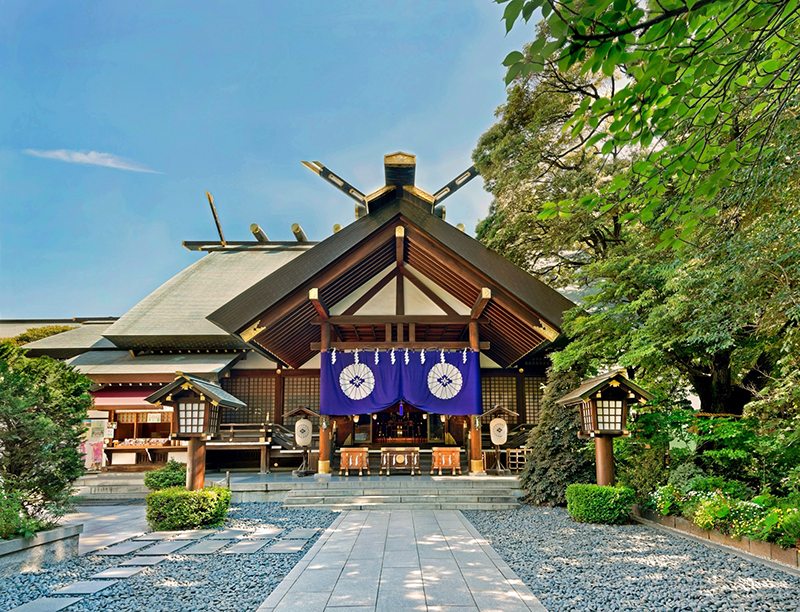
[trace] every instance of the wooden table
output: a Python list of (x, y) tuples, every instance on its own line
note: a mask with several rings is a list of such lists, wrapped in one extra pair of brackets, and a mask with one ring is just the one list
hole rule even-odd
[(431, 475), (438, 467), (438, 475), (442, 475), (442, 469), (452, 469), (452, 475), (456, 475), (456, 469), (460, 475), (461, 473), (460, 447), (433, 447)]
[(363, 475), (363, 470), (366, 470), (367, 475), (370, 475), (369, 467), (368, 448), (358, 447), (354, 448), (341, 448), (339, 476), (344, 471), (345, 475), (349, 476), (350, 469), (359, 469), (359, 476)]
[(415, 469), (417, 474), (420, 475), (419, 462), (419, 447), (383, 447), (381, 450), (381, 466), (379, 474), (386, 470), (386, 475), (389, 476), (392, 469), (398, 470), (409, 469), (413, 477)]

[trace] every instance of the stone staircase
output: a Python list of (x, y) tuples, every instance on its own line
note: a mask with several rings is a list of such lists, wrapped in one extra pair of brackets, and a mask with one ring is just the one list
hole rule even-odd
[(298, 486), (289, 491), (283, 507), (341, 510), (387, 509), (434, 509), (485, 510), (511, 510), (520, 508), (517, 498), (520, 493), (517, 478), (473, 478), (459, 477), (444, 479), (419, 480), (402, 476), (392, 480), (317, 481)]
[(96, 474), (88, 474), (79, 478), (76, 483), (77, 491), (76, 495), (86, 502), (103, 502), (108, 503), (132, 500), (143, 500), (150, 491), (144, 484), (144, 473), (107, 472)]

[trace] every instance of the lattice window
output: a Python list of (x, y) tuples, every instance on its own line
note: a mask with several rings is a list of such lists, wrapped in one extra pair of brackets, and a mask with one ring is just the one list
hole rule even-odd
[(270, 422), (274, 414), (275, 386), (276, 381), (275, 377), (238, 377), (234, 378), (222, 378), (221, 383), (222, 388), (227, 391), (246, 404), (246, 407), (235, 410), (224, 406), (221, 411), (221, 424), (238, 423), (245, 424)]
[(619, 400), (597, 400), (598, 430), (622, 430), (622, 413), (623, 403)]
[(539, 420), (541, 404), (543, 395), (543, 385), (546, 384), (546, 377), (534, 377), (526, 376), (524, 380), (525, 398), (525, 406), (527, 422), (533, 424), (538, 424)]
[[(310, 409), (318, 413), (320, 408), (320, 378), (317, 374), (316, 376), (288, 376), (284, 378), (284, 398), (283, 415), (287, 414), (296, 408), (303, 407)], [(284, 418), (284, 425), (292, 429), (296, 420), (305, 417), (298, 415), (289, 419)], [(314, 417), (306, 416), (313, 424), (316, 430), (319, 424), (319, 417)]]
[(205, 403), (179, 403), (179, 423), (181, 433), (202, 433), (203, 429), (205, 412)]
[[(512, 411), (517, 411), (516, 377), (512, 375), (510, 376), (484, 376), (481, 381), (482, 387), (482, 391), (483, 411), (485, 412), (499, 405)], [(505, 419), (510, 424), (516, 424), (517, 418), (506, 414), (502, 414), (482, 418), (483, 424), (488, 424), (492, 418), (499, 416)]]
[(123, 423), (134, 423), (136, 418), (136, 413), (132, 412), (118, 412), (117, 415), (118, 422)]

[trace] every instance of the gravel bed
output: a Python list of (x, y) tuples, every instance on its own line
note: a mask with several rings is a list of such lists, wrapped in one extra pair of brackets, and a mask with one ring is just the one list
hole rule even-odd
[[(268, 548), (253, 554), (181, 555), (179, 551), (157, 565), (149, 567), (131, 578), (122, 579), (116, 584), (94, 595), (87, 595), (80, 601), (68, 608), (68, 612), (94, 612), (99, 610), (165, 612), (192, 610), (211, 610), (244, 612), (257, 609), (319, 537), (320, 532), (297, 554), (270, 554)], [(47, 566), (41, 572), (22, 574), (0, 579), (0, 610), (8, 610), (39, 597), (49, 596), (53, 590), (72, 584), (105, 569), (118, 566), (135, 555), (111, 557), (90, 554)], [(224, 528), (278, 527), (284, 530), (284, 535), (295, 528), (327, 528), (339, 514), (334, 512), (319, 510), (285, 509), (280, 502), (266, 503), (240, 503), (230, 508)]]
[(800, 577), (676, 536), (635, 524), (616, 526), (591, 525), (573, 522), (565, 509), (524, 506), (521, 510), (512, 512), (468, 511), (462, 512), (534, 593), (550, 612), (594, 610), (638, 611), (642, 610), (714, 612), (800, 612)]

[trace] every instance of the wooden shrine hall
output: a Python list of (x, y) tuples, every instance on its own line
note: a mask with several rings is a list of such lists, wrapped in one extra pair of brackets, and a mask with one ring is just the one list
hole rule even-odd
[[(96, 382), (95, 408), (106, 413), (107, 467), (146, 468), (173, 456), (188, 461), (186, 441), (180, 439), (180, 406), (156, 405), (145, 400), (176, 379), (176, 372), (213, 383), (216, 395), (230, 400), (214, 407), (216, 421), (203, 431), (207, 461), (216, 467), (260, 467), (262, 471), (291, 462), (295, 421), (303, 417), (313, 424), (311, 467), (324, 475), (349, 451), (394, 449), (401, 466), (408, 466), (405, 449), (463, 448), (469, 472), (484, 473), (482, 432), (483, 414), (500, 407), (507, 410), (511, 431), (524, 431), (537, 423), (548, 351), (560, 336), (563, 313), (575, 304), (448, 222), (443, 202), (477, 174), (473, 167), (431, 195), (415, 184), (416, 156), (399, 152), (384, 157), (385, 185), (366, 195), (318, 162), (303, 164), (355, 201), (355, 220), (319, 242), (310, 242), (299, 224), (293, 225), (294, 242), (274, 242), (254, 223), (252, 242), (227, 242), (210, 196), (220, 240), (183, 243), (188, 250), (205, 252), (202, 258), (155, 290), (116, 322), (96, 326), (96, 343), (88, 342), (83, 331), (83, 350), (69, 361)], [(41, 354), (68, 350), (72, 331), (28, 346)]]

